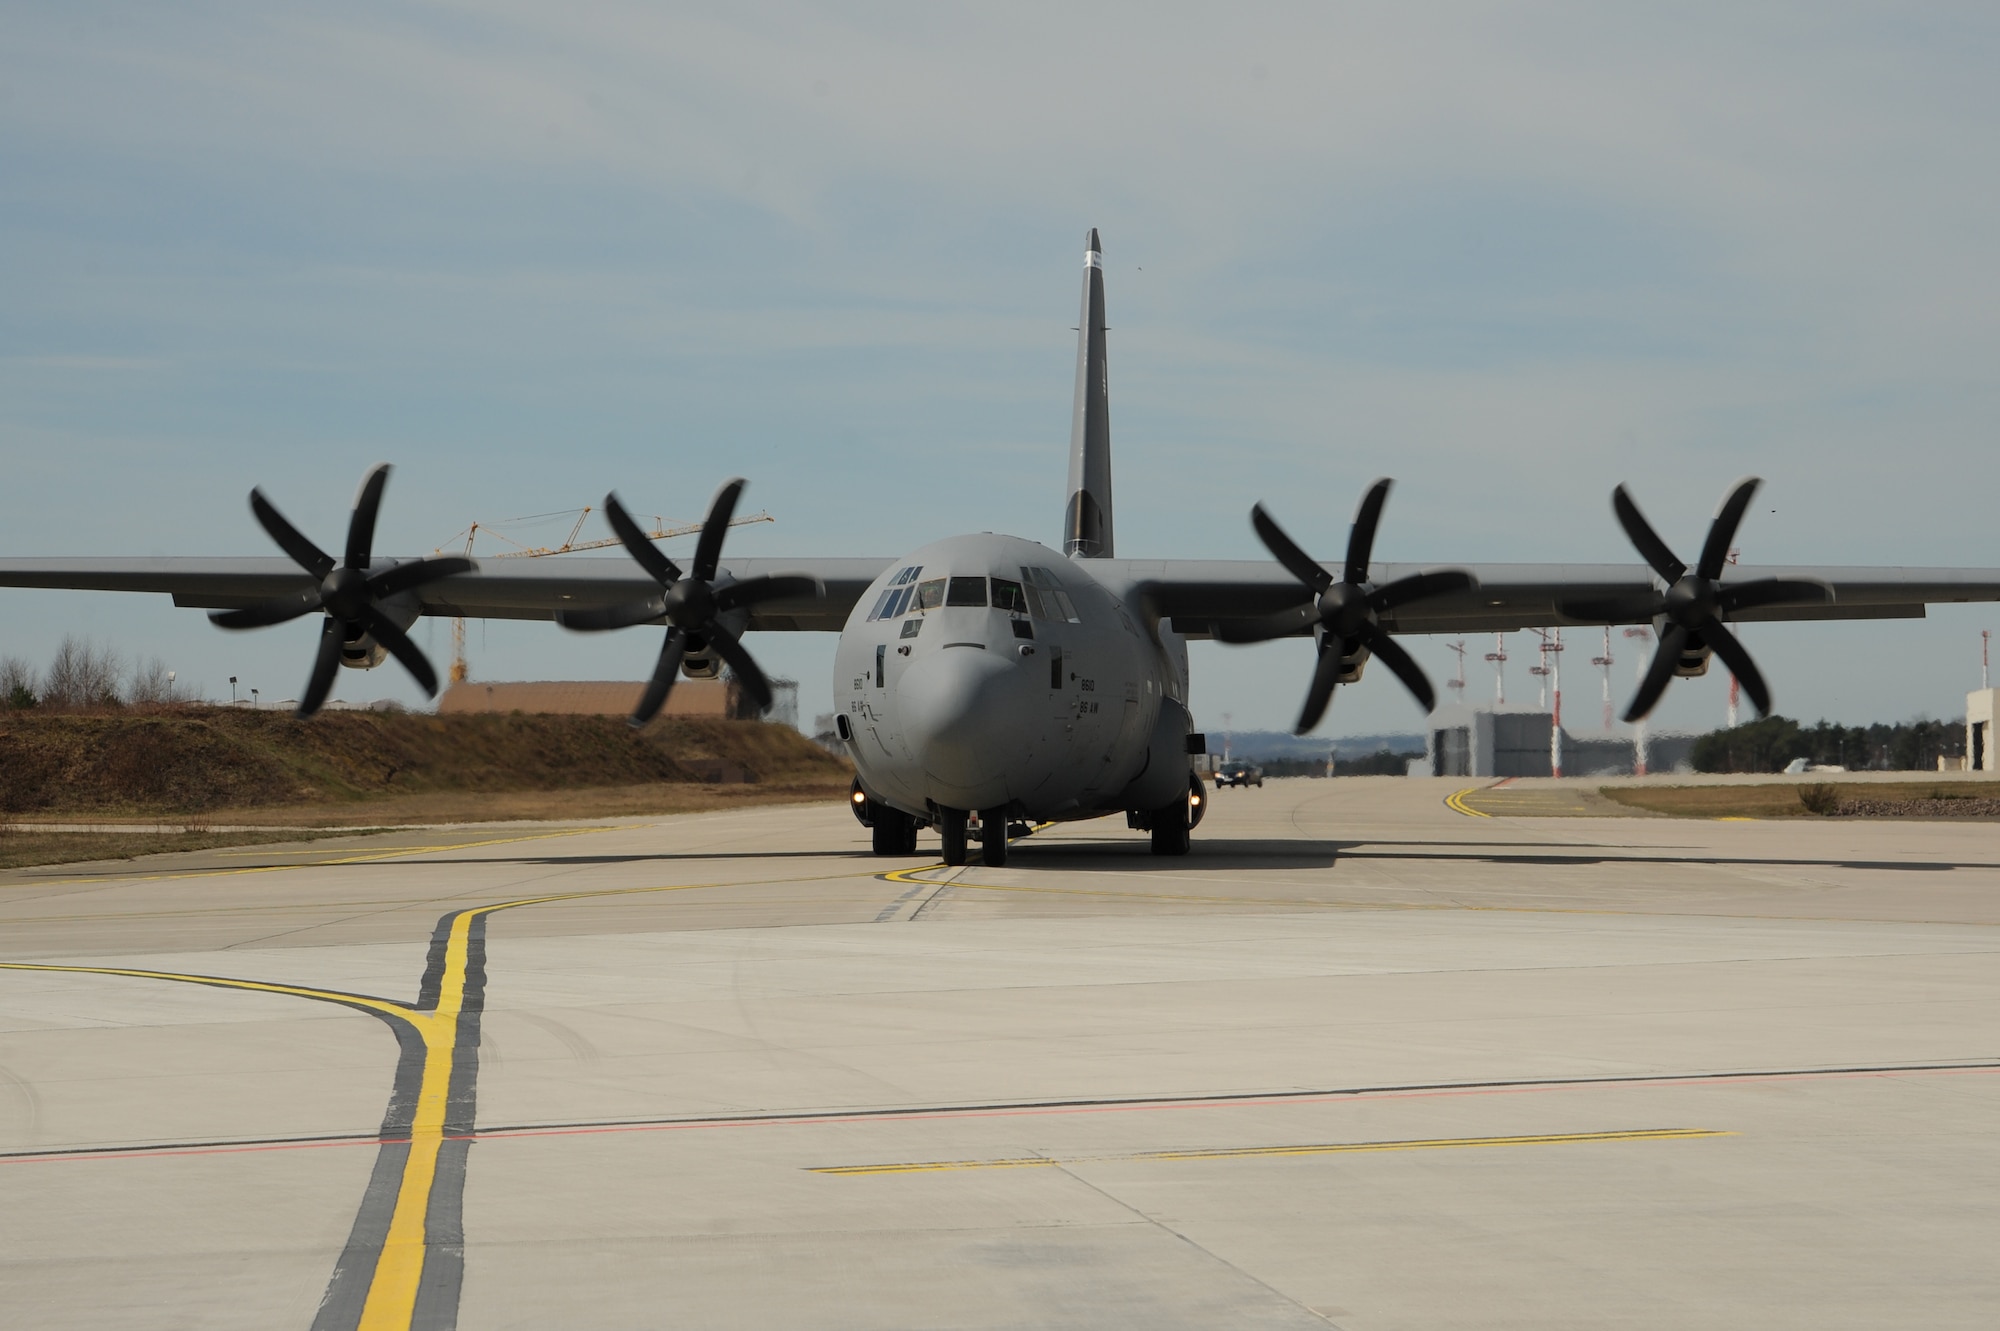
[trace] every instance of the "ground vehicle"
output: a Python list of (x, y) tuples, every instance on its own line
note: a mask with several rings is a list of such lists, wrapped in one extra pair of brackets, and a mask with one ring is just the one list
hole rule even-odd
[(1217, 787), (1230, 786), (1239, 787), (1253, 785), (1261, 788), (1263, 784), (1263, 774), (1261, 768), (1249, 763), (1232, 763), (1219, 768), (1213, 781)]

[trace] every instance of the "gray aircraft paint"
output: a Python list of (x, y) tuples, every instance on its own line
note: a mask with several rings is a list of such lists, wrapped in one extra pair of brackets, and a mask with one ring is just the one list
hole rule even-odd
[(1072, 557), (1090, 559), (1109, 558), (1114, 556), (1113, 515), (1104, 288), (1100, 241), (1095, 227), (1088, 234), (1084, 267), (1073, 412), (1069, 490), (1064, 532), (1064, 551)]
[[(857, 602), (842, 632), (835, 665), (834, 700), (850, 725), (850, 751), (865, 789), (878, 800), (925, 818), (937, 808), (1004, 809), (1031, 819), (1068, 819), (1163, 805), (1187, 788), (1186, 648), (1170, 630), (1151, 623), (1143, 604), (1092, 577), (1090, 564), (1070, 562), (1046, 546), (1010, 536), (983, 534), (935, 541), (892, 563)], [(874, 617), (883, 600), (910, 567), (923, 570), (905, 586), (964, 576), (1024, 582), (1024, 567), (1050, 576), (1074, 608), (1075, 622), (991, 606), (911, 606), (887, 617)]]

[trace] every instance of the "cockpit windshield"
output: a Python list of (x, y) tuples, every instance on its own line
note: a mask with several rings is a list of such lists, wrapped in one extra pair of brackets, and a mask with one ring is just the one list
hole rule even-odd
[(911, 607), (914, 593), (919, 589), (913, 586), (922, 573), (922, 566), (908, 566), (898, 571), (878, 598), (868, 617), (870, 621), (898, 617)]
[(1003, 577), (957, 576), (922, 579), (923, 566), (900, 568), (879, 596), (869, 616), (869, 620), (896, 619), (908, 613), (933, 611), (942, 607), (990, 607), (1048, 623), (1079, 623), (1074, 604), (1048, 568), (1020, 567), (1021, 581)]

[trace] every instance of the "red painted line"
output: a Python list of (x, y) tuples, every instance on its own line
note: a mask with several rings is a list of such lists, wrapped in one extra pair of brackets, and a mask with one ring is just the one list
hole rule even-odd
[(86, 1162), (98, 1160), (129, 1160), (345, 1147), (378, 1147), (384, 1144), (406, 1144), (409, 1139), (387, 1139), (368, 1137), (225, 1145), (119, 1149), (93, 1149), (64, 1152), (59, 1150), (36, 1154), (19, 1153), (0, 1157), (0, 1165), (48, 1162)]

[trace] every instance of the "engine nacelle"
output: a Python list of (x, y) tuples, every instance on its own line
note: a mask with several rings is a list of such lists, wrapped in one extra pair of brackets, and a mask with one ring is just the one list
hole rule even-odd
[[(1353, 653), (1340, 656), (1340, 672), (1336, 678), (1339, 684), (1346, 685), (1358, 683), (1362, 677), (1365, 666), (1372, 654), (1365, 645), (1357, 645)], [(1327, 633), (1323, 626), (1315, 630), (1315, 637), (1322, 651), (1338, 649), (1338, 643), (1329, 646)]]
[[(1697, 678), (1705, 675), (1709, 668), (1712, 650), (1697, 633), (1689, 635), (1685, 647), (1676, 660), (1674, 675), (1679, 678)], [(1655, 636), (1664, 636), (1666, 629), (1665, 620), (1659, 620), (1655, 622)]]
[[(688, 648), (682, 660), (681, 673), (687, 679), (712, 680), (719, 677), (723, 664), (721, 659), (699, 635), (690, 635)], [(728, 612), (720, 617), (720, 622), (740, 639), (747, 627), (749, 616), (747, 609)]]
[[(382, 664), (388, 657), (388, 651), (365, 632), (357, 637), (343, 641), (339, 662), (344, 667), (363, 670), (372, 669)], [(405, 593), (377, 603), (377, 610), (405, 631), (411, 628), (420, 616), (421, 605), (414, 593)]]

